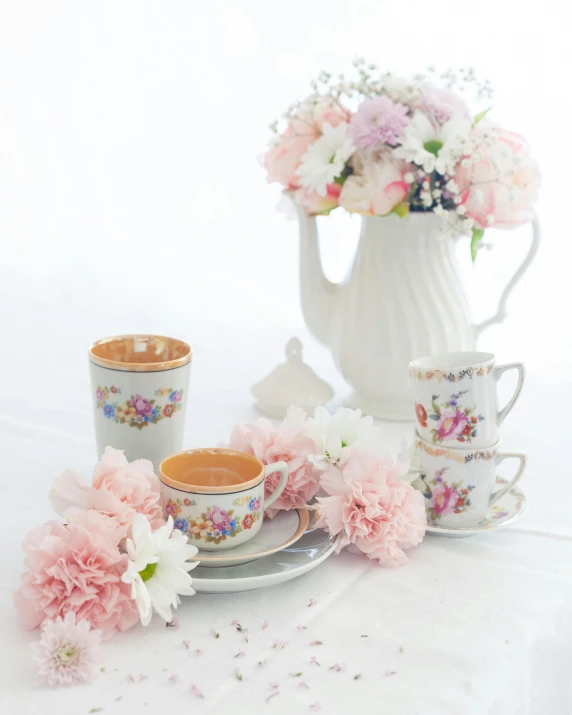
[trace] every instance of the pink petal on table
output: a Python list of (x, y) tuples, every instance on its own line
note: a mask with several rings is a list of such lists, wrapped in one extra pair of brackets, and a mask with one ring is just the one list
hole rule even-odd
[(308, 607), (310, 607), (318, 603), (317, 599), (310, 598), (309, 602)]
[(231, 626), (237, 626), (235, 625), (239, 624), (239, 620), (237, 619), (233, 619), (235, 620), (231, 621)]
[(177, 674), (171, 674), (168, 679), (171, 683), (175, 684), (179, 682), (180, 678)]
[(397, 674), (396, 673), (395, 671), (391, 671), (388, 669), (386, 669), (384, 674), (386, 678), (387, 677)]
[(312, 656), (310, 660), (310, 663), (313, 664), (320, 665), (316, 657), (317, 656)]
[(239, 650), (234, 657), (236, 658), (239, 657), (244, 657), (246, 654), (244, 650), (240, 649)]
[(310, 642), (310, 646), (315, 646), (322, 645), (323, 643), (322, 641), (318, 640), (313, 640)]
[(281, 640), (277, 638), (272, 646), (273, 649), (282, 650), (288, 643), (289, 642)]
[(266, 620), (263, 622), (262, 629), (265, 629), (269, 627), (269, 622)]
[(186, 648), (188, 650), (191, 643), (191, 642), (192, 641), (187, 639), (182, 641), (182, 646)]
[(269, 684), (270, 688), (274, 691), (278, 691), (280, 686), (280, 684), (276, 682), (269, 682)]
[(199, 689), (195, 684), (193, 684), (190, 689), (190, 693), (196, 697), (205, 699), (203, 698), (205, 697)]

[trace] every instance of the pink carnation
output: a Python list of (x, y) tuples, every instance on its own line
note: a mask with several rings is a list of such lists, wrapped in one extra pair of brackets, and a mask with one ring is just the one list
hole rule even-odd
[(139, 620), (138, 609), (130, 594), (130, 586), (120, 580), (127, 567), (128, 556), (119, 552), (114, 533), (107, 530), (103, 521), (92, 516), (82, 523), (78, 520), (65, 526), (59, 522), (51, 521), (39, 528), (31, 530), (23, 544), (28, 569), (22, 576), (20, 588), (15, 592), (15, 604), (22, 626), (28, 631), (40, 625), (47, 619), (64, 618), (69, 611), (75, 613), (77, 621), (85, 620), (94, 628), (102, 631), (103, 638), (107, 639), (119, 631), (125, 631)]
[[(319, 486), (318, 480), (319, 472), (309, 461), (308, 456), (318, 451), (316, 443), (305, 431), (305, 414), (300, 408), (289, 408), (287, 415), (279, 428), (275, 428), (269, 420), (261, 419), (255, 424), (240, 424), (234, 427), (228, 447), (254, 455), (266, 465), (280, 461), (287, 462), (289, 470), (289, 477), (287, 485), (283, 493), (266, 513), (271, 518), (280, 510), (287, 510), (304, 507), (317, 493)], [(277, 486), (280, 474), (276, 472), (269, 475), (265, 484), (265, 496), (269, 497)]]
[(475, 153), (479, 158), (475, 164), (470, 157), (460, 164), (455, 175), (455, 180), (459, 186), (463, 204), (466, 210), (466, 216), (473, 219), (477, 227), (484, 229), (489, 226), (501, 228), (517, 226), (527, 222), (533, 217), (533, 205), (536, 200), (540, 184), (540, 174), (537, 163), (531, 158), (526, 141), (519, 135), (484, 121), (477, 124), (472, 137), (477, 144)]
[(334, 127), (345, 121), (349, 121), (351, 113), (332, 100), (324, 100), (316, 104), (308, 104), (300, 107), (296, 116), (291, 118), (286, 129), (268, 152), (264, 156), (262, 162), (268, 173), (268, 182), (278, 182), (288, 189), (298, 189), (300, 185), (299, 178), (295, 173), (303, 156), (314, 141), (321, 136), (323, 126), (325, 122)]
[(322, 476), (320, 486), (330, 496), (317, 498), (320, 505), (319, 518), (315, 526), (325, 528), (333, 535), (343, 533), (338, 550), (349, 544), (353, 544), (369, 558), (378, 560), (381, 565), (391, 567), (406, 563), (407, 559), (403, 550), (422, 542), (426, 525), (425, 505), (423, 495), (400, 478), (408, 472), (408, 465), (396, 463), (389, 459), (373, 455), (357, 448), (341, 469), (330, 464)]
[(56, 512), (65, 516), (69, 508), (73, 506), (83, 509), (97, 510), (114, 519), (123, 530), (123, 537), (128, 534), (134, 514), (141, 513), (147, 517), (153, 529), (158, 528), (164, 524), (158, 478), (154, 475), (152, 463), (148, 460), (140, 459), (129, 463), (122, 451), (107, 447), (101, 460), (95, 467), (92, 479), (92, 487), (88, 486), (78, 474), (69, 469), (56, 479), (50, 491), (50, 501)]

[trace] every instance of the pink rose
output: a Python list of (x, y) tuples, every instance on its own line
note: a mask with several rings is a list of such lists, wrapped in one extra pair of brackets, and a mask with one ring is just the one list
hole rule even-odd
[(394, 208), (405, 200), (409, 191), (409, 186), (404, 180), (406, 165), (392, 161), (384, 161), (371, 155), (359, 152), (354, 161), (354, 169), (355, 173), (347, 178), (343, 186), (340, 197), (340, 205), (349, 212), (367, 215), (383, 216), (391, 212)]
[(325, 100), (315, 104), (307, 104), (300, 107), (295, 117), (291, 118), (285, 131), (277, 138), (276, 142), (263, 157), (263, 165), (268, 173), (268, 182), (278, 182), (288, 189), (298, 189), (300, 184), (295, 172), (299, 165), (302, 157), (307, 151), (310, 145), (321, 135), (323, 126), (325, 122), (334, 127), (345, 121), (349, 121), (351, 113), (346, 110), (332, 100)]
[(437, 423), (437, 436), (440, 441), (451, 439), (455, 439), (462, 433), (463, 429), (468, 422), (468, 418), (463, 411), (453, 409), (451, 410), (447, 410), (441, 414), (441, 417)]
[(99, 463), (95, 466), (91, 487), (86, 484), (80, 475), (68, 470), (55, 480), (50, 493), (50, 499), (52, 506), (57, 513), (65, 516), (68, 508), (73, 506), (85, 509), (95, 509), (116, 520), (117, 524), (124, 530), (124, 536), (128, 535), (134, 514), (141, 513), (147, 517), (153, 529), (158, 528), (164, 524), (158, 478), (154, 475), (152, 463), (147, 460), (139, 460), (129, 463), (122, 451), (107, 447)]
[(99, 389), (96, 392), (96, 397), (98, 401), (103, 401), (105, 397), (105, 393), (103, 390)]
[(452, 486), (441, 484), (436, 486), (432, 489), (430, 503), (435, 513), (436, 517), (444, 516), (452, 512), (456, 505), (459, 495), (459, 494)]
[(107, 529), (100, 517), (90, 514), (83, 521), (80, 514), (73, 512), (73, 520), (66, 526), (54, 520), (30, 532), (22, 545), (27, 556), (25, 563), (28, 569), (22, 576), (20, 588), (15, 592), (14, 601), (22, 625), (27, 631), (36, 628), (46, 619), (54, 619), (71, 611), (75, 613), (77, 621), (87, 620), (92, 628), (101, 630), (104, 638), (109, 638), (118, 631), (125, 631), (140, 619), (135, 601), (130, 598), (130, 585), (122, 583), (121, 577), (127, 566), (128, 556), (121, 554), (114, 539), (113, 528)]
[(297, 192), (297, 199), (301, 205), (305, 207), (307, 211), (310, 215), (327, 215), (331, 211), (339, 206), (339, 199), (342, 187), (341, 185), (334, 183), (326, 186), (326, 196), (322, 197), (316, 192), (307, 192), (301, 189)]
[(229, 520), (227, 510), (220, 510), (216, 505), (207, 516), (207, 519), (209, 519), (217, 529), (222, 529), (227, 524)]
[(138, 414), (144, 416), (149, 414), (153, 411), (153, 407), (148, 400), (144, 398), (140, 395), (136, 395), (132, 401), (131, 399), (131, 404), (136, 410)]
[[(231, 435), (229, 447), (241, 451), (252, 454), (266, 464), (284, 461), (288, 464), (289, 476), (286, 488), (271, 508), (265, 514), (271, 518), (281, 509), (287, 510), (303, 507), (314, 497), (318, 490), (318, 471), (309, 461), (308, 456), (319, 451), (314, 439), (306, 434), (305, 415), (301, 409), (289, 408), (286, 416), (279, 428), (275, 428), (269, 420), (263, 419), (254, 424), (240, 424), (236, 426)], [(265, 494), (268, 498), (275, 489), (279, 480), (278, 472), (268, 475), (265, 484)]]
[(397, 566), (408, 561), (403, 550), (422, 542), (426, 525), (425, 507), (423, 495), (400, 478), (408, 472), (408, 465), (396, 463), (387, 458), (380, 457), (356, 448), (347, 462), (340, 468), (330, 464), (323, 473), (320, 486), (328, 496), (316, 498), (320, 505), (319, 518), (315, 526), (326, 528), (331, 535), (343, 534), (338, 550), (349, 544), (354, 545), (370, 559), (377, 559), (382, 566)]
[(540, 174), (537, 163), (530, 157), (528, 145), (521, 136), (484, 121), (478, 124), (473, 133), (477, 145), (475, 151), (479, 158), (475, 164), (468, 158), (469, 166), (458, 166), (455, 179), (460, 188), (462, 200), (467, 216), (473, 219), (478, 228), (495, 227), (511, 227), (527, 223), (533, 217), (533, 205), (536, 200), (540, 184)]

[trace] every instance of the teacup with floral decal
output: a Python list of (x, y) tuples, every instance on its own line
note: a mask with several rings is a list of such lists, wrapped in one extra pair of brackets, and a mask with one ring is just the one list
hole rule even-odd
[[(519, 453), (498, 451), (498, 443), (486, 448), (474, 449), (455, 449), (435, 445), (426, 441), (415, 435), (414, 443), (417, 454), (420, 460), (420, 474), (413, 486), (422, 491), (426, 499), (426, 510), (428, 522), (432, 525), (459, 528), (473, 527), (479, 524), (485, 519), (490, 508), (515, 485), (521, 476), (526, 464), (526, 455)], [(503, 483), (502, 487), (495, 491), (497, 466), (509, 458), (519, 460), (519, 465), (513, 478)]]
[(89, 355), (94, 418), (98, 456), (109, 446), (123, 450), (129, 462), (143, 457), (151, 460), (156, 468), (164, 458), (182, 448), (191, 359), (191, 347), (186, 343), (177, 339), (154, 335), (126, 335), (97, 340), (89, 349)]
[[(409, 364), (411, 381), (415, 403), (416, 429), (420, 437), (435, 444), (450, 447), (486, 447), (498, 441), (498, 428), (514, 405), (522, 389), (525, 371), (523, 363), (514, 363), (496, 366), (494, 354), (483, 352), (456, 352), (419, 358)], [(498, 410), (497, 382), (504, 373), (514, 369), (519, 374), (513, 395), (502, 409)]]
[[(187, 450), (170, 456), (162, 461), (159, 468), (159, 476), (165, 517), (171, 516), (174, 521), (174, 526), (188, 536), (190, 542), (201, 550), (214, 551), (229, 549), (240, 545), (254, 537), (261, 528), (264, 512), (282, 493), (287, 483), (289, 473), (287, 463), (280, 461), (266, 466), (254, 456), (239, 451), (223, 448), (208, 448)], [(280, 479), (274, 492), (265, 500), (265, 479), (275, 472), (280, 472)]]

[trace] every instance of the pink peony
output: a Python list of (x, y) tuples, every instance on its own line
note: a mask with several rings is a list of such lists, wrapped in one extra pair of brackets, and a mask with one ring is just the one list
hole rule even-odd
[(436, 518), (449, 514), (455, 509), (459, 495), (459, 493), (450, 485), (439, 484), (432, 489), (430, 503)]
[(45, 620), (42, 627), (42, 635), (39, 643), (32, 644), (33, 658), (37, 665), (41, 680), (51, 686), (61, 685), (66, 686), (80, 684), (93, 681), (96, 675), (97, 659), (101, 637), (101, 631), (91, 629), (87, 621), (76, 622), (74, 611), (68, 611), (63, 619), (59, 616), (53, 621)]
[(342, 187), (338, 184), (334, 183), (326, 186), (326, 196), (322, 197), (316, 192), (307, 192), (301, 188), (297, 193), (297, 198), (301, 205), (305, 207), (307, 211), (310, 215), (317, 215), (321, 214), (326, 215), (331, 211), (339, 206), (339, 199)]
[(437, 123), (443, 125), (455, 115), (469, 117), (469, 109), (463, 98), (459, 95), (444, 88), (429, 86), (422, 95), (419, 108), (427, 114)]
[(399, 137), (408, 123), (408, 107), (402, 104), (393, 101), (386, 96), (375, 97), (362, 103), (356, 113), (352, 118), (349, 127), (349, 134), (354, 144), (361, 149), (373, 150), (377, 145), (384, 143), (393, 147), (397, 145)]
[(463, 204), (466, 210), (466, 216), (473, 219), (477, 227), (484, 229), (489, 226), (501, 228), (517, 226), (527, 222), (533, 217), (533, 208), (540, 186), (540, 174), (537, 163), (530, 157), (528, 145), (523, 137), (482, 120), (473, 132), (478, 160), (475, 164), (469, 157), (460, 164), (455, 175), (455, 180), (459, 186)]
[(154, 530), (164, 524), (159, 487), (159, 481), (153, 471), (153, 467), (151, 461), (140, 459), (129, 463), (122, 451), (107, 447), (99, 463), (95, 466), (92, 481), (92, 487), (88, 486), (78, 474), (69, 470), (56, 479), (50, 491), (50, 499), (52, 506), (57, 513), (66, 516), (67, 509), (73, 506), (85, 509), (95, 509), (114, 519), (127, 536), (135, 512), (145, 514)]
[(288, 189), (296, 189), (300, 187), (299, 178), (295, 173), (303, 156), (314, 141), (321, 136), (322, 128), (325, 122), (334, 127), (344, 121), (348, 123), (351, 113), (332, 100), (326, 99), (315, 104), (308, 103), (299, 108), (296, 116), (291, 118), (285, 131), (277, 138), (276, 142), (264, 156), (263, 165), (268, 173), (268, 182), (278, 182)]
[(66, 526), (55, 520), (30, 531), (23, 545), (27, 557), (25, 562), (28, 569), (22, 576), (20, 588), (15, 592), (15, 604), (22, 626), (28, 631), (40, 625), (47, 619), (63, 618), (69, 612), (75, 613), (77, 620), (85, 620), (94, 628), (101, 630), (104, 638), (109, 638), (118, 631), (125, 631), (139, 620), (139, 614), (136, 604), (131, 598), (129, 585), (122, 583), (121, 578), (127, 567), (128, 557), (119, 551), (115, 537), (103, 529), (101, 521), (86, 518), (85, 523), (70, 523)]
[(452, 409), (442, 413), (436, 427), (437, 433), (437, 437), (439, 441), (456, 439), (462, 432), (469, 420), (467, 416), (463, 411)]
[[(271, 518), (280, 510), (287, 510), (304, 507), (315, 495), (319, 489), (318, 478), (319, 473), (308, 459), (308, 455), (318, 452), (316, 442), (305, 433), (305, 414), (301, 409), (290, 407), (280, 427), (276, 429), (269, 420), (263, 418), (254, 424), (240, 424), (236, 426), (231, 435), (229, 447), (254, 455), (266, 465), (284, 460), (288, 465), (289, 477), (287, 485), (283, 493), (266, 513)], [(268, 476), (265, 483), (265, 495), (269, 498), (279, 482), (279, 473), (275, 472)]]
[(340, 197), (340, 204), (349, 212), (365, 215), (383, 216), (391, 212), (394, 208), (405, 200), (409, 191), (409, 186), (404, 180), (405, 164), (384, 160), (380, 157), (376, 158), (372, 155), (363, 155), (356, 160), (355, 173), (347, 178), (343, 186)]
[(130, 401), (131, 406), (135, 408), (138, 414), (144, 416), (149, 414), (153, 412), (153, 407), (149, 401), (140, 395), (136, 395), (135, 398)]
[(426, 525), (425, 507), (423, 495), (400, 478), (408, 472), (408, 464), (394, 463), (390, 458), (379, 457), (356, 448), (348, 461), (340, 468), (330, 464), (322, 475), (320, 486), (329, 496), (316, 498), (320, 505), (319, 518), (315, 526), (325, 528), (333, 535), (344, 533), (337, 551), (349, 544), (354, 545), (369, 558), (378, 560), (381, 565), (391, 567), (404, 564), (407, 560), (403, 550), (422, 542)]

